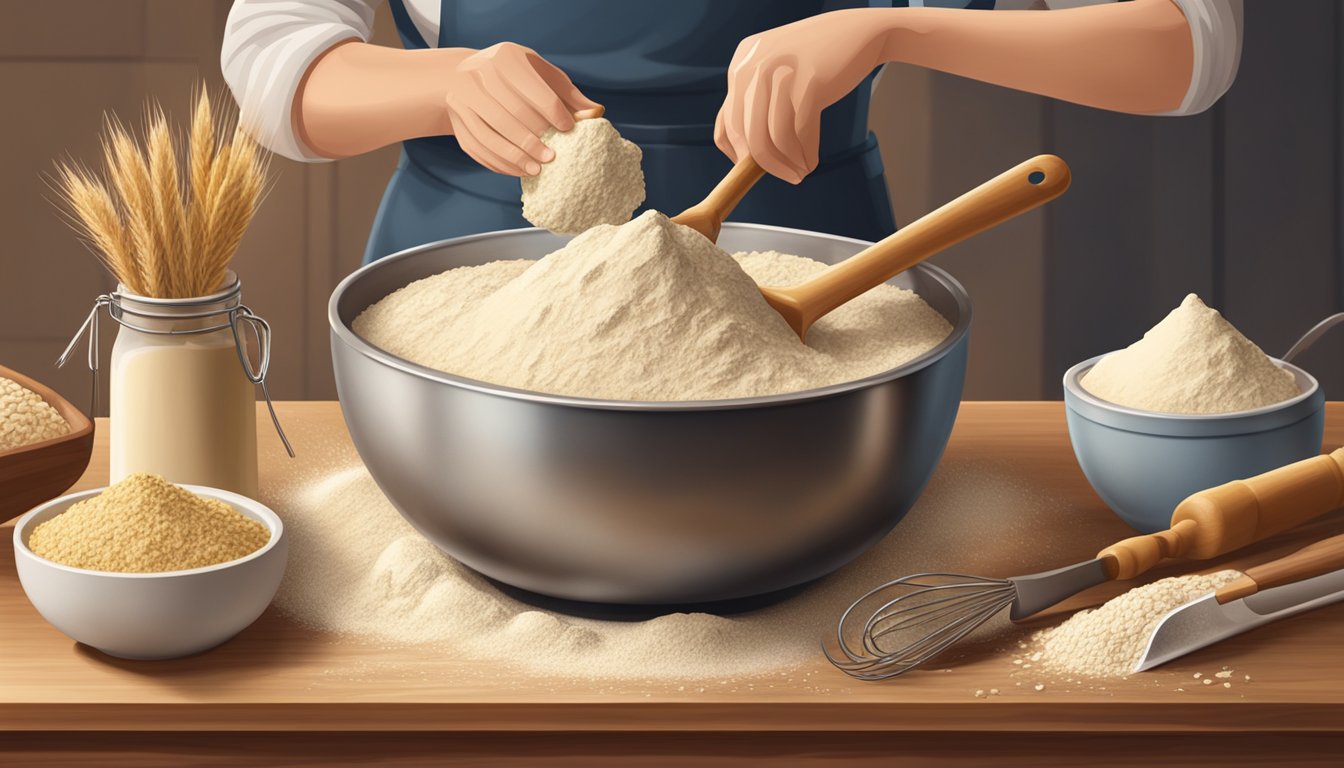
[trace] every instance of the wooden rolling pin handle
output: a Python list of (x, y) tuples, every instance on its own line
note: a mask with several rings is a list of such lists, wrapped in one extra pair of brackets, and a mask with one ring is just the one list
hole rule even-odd
[(1317, 456), (1243, 480), (1237, 480), (1193, 494), (1179, 504), (1173, 514), (1171, 530), (1160, 533), (1128, 539), (1103, 550), (1097, 557), (1106, 558), (1108, 571), (1117, 579), (1134, 578), (1167, 557), (1210, 559), (1279, 533), (1344, 505), (1344, 447), (1327, 455)]
[(1262, 589), (1267, 589), (1311, 578), (1344, 568), (1344, 535), (1338, 535), (1306, 546), (1294, 553), (1274, 561), (1246, 569), (1243, 576), (1216, 590), (1216, 598), (1219, 603), (1224, 603), (1254, 594)]
[(1344, 447), (1329, 454), (1306, 459), (1245, 480), (1238, 480), (1194, 494), (1177, 506), (1171, 521), (1194, 520), (1198, 525), (1198, 535), (1191, 540), (1189, 548), (1177, 555), (1208, 560), (1289, 529), (1344, 505)]
[(1197, 525), (1194, 521), (1182, 521), (1166, 531), (1125, 539), (1101, 551), (1098, 555), (1104, 562), (1108, 574), (1112, 579), (1123, 580), (1134, 578), (1150, 569), (1166, 558), (1177, 556), (1190, 547), (1189, 540), (1195, 536)]

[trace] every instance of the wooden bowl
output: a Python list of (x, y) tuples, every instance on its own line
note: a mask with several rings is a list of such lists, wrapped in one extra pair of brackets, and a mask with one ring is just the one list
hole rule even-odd
[(11, 519), (46, 501), (60, 496), (80, 478), (90, 462), (94, 433), (94, 422), (80, 410), (48, 387), (13, 370), (0, 365), (0, 376), (10, 379), (37, 394), (58, 411), (70, 426), (70, 432), (60, 437), (7, 450), (0, 450), (0, 522)]

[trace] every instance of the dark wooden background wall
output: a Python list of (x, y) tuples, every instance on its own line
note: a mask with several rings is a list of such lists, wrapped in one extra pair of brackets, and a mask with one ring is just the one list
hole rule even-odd
[[(1074, 188), (1054, 204), (966, 243), (937, 258), (969, 288), (976, 311), (966, 397), (978, 399), (1058, 398), (1060, 375), (1073, 362), (1130, 343), (1193, 290), (1275, 355), (1315, 321), (1343, 308), (1344, 142), (1340, 116), (1344, 98), (1344, 4), (1333, 0), (1245, 0), (1246, 30), (1240, 75), (1229, 95), (1208, 113), (1188, 118), (1146, 118), (1099, 112), (912, 68), (888, 67), (877, 86), (872, 126), (881, 139), (898, 220), (910, 220), (1015, 163), (1045, 150), (1061, 154), (1074, 168)], [(219, 88), (218, 51), (229, 0), (0, 0), (0, 94), (5, 114), (0, 130), (0, 361), (49, 382), (84, 403), (88, 374), (76, 366), (57, 372), (50, 364), (107, 280), (50, 211), (39, 176), (62, 154), (93, 160), (99, 116), (107, 109), (134, 116), (147, 95), (160, 97), (174, 114), (185, 115), (187, 92), (198, 77)], [(397, 153), (390, 149), (339, 163), (307, 166), (278, 159), (276, 185), (237, 259), (248, 302), (277, 326), (273, 391), (280, 398), (334, 398), (327, 348), (324, 302), (334, 284), (357, 265), (378, 198)], [(1336, 399), (1344, 398), (1344, 336), (1342, 332), (1302, 359)], [(385, 6), (380, 11), (376, 41), (396, 44)]]
[[(1208, 113), (1183, 120), (1144, 120), (1106, 115), (1066, 105), (1051, 105), (1048, 144), (1077, 163), (1080, 186), (1048, 216), (1046, 373), (1051, 376), (1074, 360), (1127, 342), (1191, 290), (1200, 293), (1271, 354), (1282, 355), (1298, 336), (1325, 315), (1344, 309), (1344, 257), (1341, 240), (1344, 132), (1340, 123), (1344, 84), (1340, 47), (1344, 34), (1344, 4), (1327, 0), (1248, 0), (1242, 66), (1232, 91)], [(1344, 337), (1333, 337), (1306, 360), (1336, 398), (1344, 396)]]
[[(967, 390), (980, 397), (1059, 397), (1061, 374), (1073, 363), (1132, 342), (1192, 291), (1217, 308), (1272, 355), (1280, 355), (1317, 320), (1344, 308), (1344, 196), (1344, 126), (1340, 125), (1344, 95), (1344, 4), (1333, 0), (1246, 0), (1243, 56), (1237, 81), (1224, 99), (1205, 114), (1181, 118), (1150, 118), (1109, 113), (998, 89), (938, 74), (899, 70), (900, 86), (881, 91), (888, 133), (919, 137), (913, 144), (889, 143), (887, 156), (898, 213), (906, 220), (994, 172), (1040, 151), (1053, 151), (1069, 161), (1075, 175), (1072, 190), (1041, 213), (965, 244), (941, 260), (971, 288), (978, 314), (973, 332), (975, 370)], [(1326, 338), (1300, 361), (1320, 378), (1332, 398), (1344, 398), (1344, 335)], [(925, 115), (897, 115), (908, 92), (928, 104)]]

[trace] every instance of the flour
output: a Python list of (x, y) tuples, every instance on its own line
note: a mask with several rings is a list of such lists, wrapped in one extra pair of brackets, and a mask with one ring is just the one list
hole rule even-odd
[[(671, 613), (646, 620), (608, 621), (573, 617), (521, 603), (437, 549), (405, 522), (361, 465), (342, 466), (313, 479), (267, 490), (263, 500), (283, 517), (289, 542), (289, 564), (275, 604), (286, 616), (316, 630), (397, 646), (423, 646), (456, 657), (488, 660), (494, 665), (547, 677), (594, 679), (713, 681), (787, 670), (820, 660), (819, 639), (832, 633), (842, 609), (872, 586), (909, 571), (987, 567), (993, 571), (1018, 572), (1022, 566), (1008, 555), (1040, 545), (1041, 556), (1064, 560), (1077, 552), (1057, 552), (1039, 541), (1038, 529), (1072, 515), (1070, 501), (1045, 494), (1019, 478), (1022, 472), (1009, 464), (944, 460), (919, 502), (895, 532), (845, 569), (782, 602), (739, 614)], [(966, 545), (969, 537), (1003, 544), (993, 551)]]
[(1261, 349), (1239, 332), (1215, 310), (1206, 306), (1196, 295), (1192, 294), (1137, 342), (1100, 360), (1081, 380), (1082, 386), (1093, 395), (1119, 405), (1150, 411), (1193, 414), (1229, 413), (1271, 405), (1297, 396), (1300, 392), (1292, 374), (1276, 365)]
[(60, 413), (40, 396), (9, 378), (0, 376), (0, 452), (56, 438), (69, 433), (69, 426)]
[(623, 226), (596, 226), (539, 261), (506, 261), (455, 269), (412, 283), (371, 306), (352, 323), (356, 333), (392, 354), (432, 368), (504, 386), (559, 395), (639, 401), (712, 400), (794, 392), (855, 380), (899, 366), (938, 345), (952, 329), (945, 319), (911, 291), (883, 284), (829, 314), (813, 327), (806, 346), (761, 296), (757, 284), (790, 286), (822, 270), (826, 265), (804, 258), (774, 253), (745, 253), (733, 258), (694, 231), (673, 223), (661, 213), (650, 211)]
[(573, 129), (564, 133), (549, 128), (540, 139), (555, 152), (555, 158), (543, 166), (539, 174), (521, 179), (524, 218), (535, 225), (560, 234), (578, 234), (598, 224), (618, 225), (627, 221), (645, 198), (644, 178), (641, 167), (642, 152), (637, 145), (623, 139), (607, 119), (598, 118), (578, 120)]
[(1163, 579), (1128, 591), (1095, 609), (1079, 612), (1057, 627), (1040, 631), (1033, 636), (1033, 644), (1041, 649), (1030, 657), (1045, 667), (1087, 677), (1124, 677), (1130, 675), (1142, 657), (1148, 641), (1160, 620), (1171, 610), (1212, 592), (1242, 575), (1232, 569), (1205, 575), (1190, 575)]

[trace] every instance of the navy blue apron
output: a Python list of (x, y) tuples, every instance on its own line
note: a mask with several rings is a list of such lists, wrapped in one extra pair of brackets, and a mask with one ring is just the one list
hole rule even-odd
[[(641, 146), (647, 193), (645, 207), (674, 214), (699, 201), (729, 171), (730, 163), (713, 143), (713, 122), (726, 94), (726, 69), (741, 38), (843, 6), (892, 4), (825, 0), (690, 0), (653, 4), (623, 0), (443, 0), (438, 47), (485, 48), (505, 40), (528, 46), (566, 72), (581, 91), (606, 107), (606, 115), (625, 137)], [(730, 219), (826, 232), (877, 241), (895, 229), (876, 140), (867, 130), (871, 75), (848, 95), (823, 112), (818, 168), (796, 187), (767, 175), (747, 194)], [(519, 179), (490, 172), (465, 154), (452, 136), (409, 139), (380, 206), (366, 251), (365, 262), (415, 245), (473, 233), (530, 226), (521, 216)], [(390, 0), (401, 38), (407, 49), (430, 47), (411, 22), (400, 0)]]

